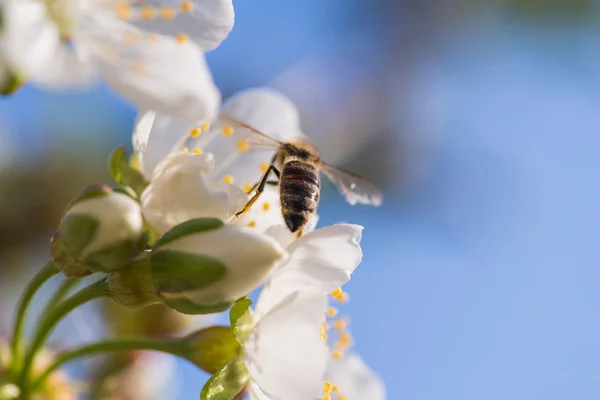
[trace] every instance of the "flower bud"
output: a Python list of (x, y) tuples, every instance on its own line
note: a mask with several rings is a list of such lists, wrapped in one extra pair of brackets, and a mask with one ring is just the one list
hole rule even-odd
[(92, 185), (79, 194), (69, 207), (61, 220), (57, 234), (53, 237), (52, 246), (52, 258), (67, 276), (81, 276), (89, 272), (110, 272), (123, 266), (139, 253), (144, 244), (143, 231), (143, 221), (139, 204), (133, 199), (125, 194), (114, 191), (109, 187), (104, 185)]
[(165, 234), (155, 243), (150, 259), (154, 283), (157, 293), (166, 304), (181, 312), (191, 314), (199, 314), (223, 311), (238, 299), (245, 296), (258, 286), (276, 263), (286, 257), (286, 253), (276, 240), (267, 235), (258, 233), (250, 228), (224, 224), (218, 219), (195, 219), (176, 226)]

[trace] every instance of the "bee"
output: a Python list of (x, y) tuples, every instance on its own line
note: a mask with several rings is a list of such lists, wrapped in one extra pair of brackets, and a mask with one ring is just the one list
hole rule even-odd
[[(283, 220), (290, 231), (300, 237), (304, 226), (316, 211), (319, 203), (321, 186), (320, 171), (331, 180), (348, 202), (353, 205), (360, 204), (380, 206), (382, 202), (382, 192), (376, 185), (358, 175), (330, 165), (322, 160), (316, 147), (304, 139), (287, 142), (280, 141), (238, 120), (221, 114), (222, 118), (251, 132), (257, 140), (257, 146), (274, 149), (276, 152), (262, 178), (247, 193), (257, 192), (242, 209), (236, 213), (236, 217), (246, 213), (259, 198), (266, 185), (278, 185)], [(272, 173), (278, 180), (269, 180)]]

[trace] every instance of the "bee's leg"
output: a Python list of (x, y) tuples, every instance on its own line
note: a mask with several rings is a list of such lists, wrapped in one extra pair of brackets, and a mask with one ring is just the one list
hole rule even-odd
[(303, 232), (303, 227), (302, 227), (297, 231), (296, 236), (298, 238), (300, 238), (302, 236)]
[(264, 190), (265, 185), (268, 183), (268, 178), (271, 172), (275, 173), (278, 178), (280, 177), (280, 173), (276, 167), (272, 163), (265, 173), (260, 181), (256, 186), (256, 193), (248, 202), (243, 209), (236, 213), (235, 216), (238, 217), (243, 214), (247, 212), (258, 199)]

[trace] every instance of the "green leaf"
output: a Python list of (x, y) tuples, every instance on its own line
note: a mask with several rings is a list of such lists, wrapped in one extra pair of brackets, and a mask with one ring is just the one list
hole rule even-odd
[(252, 317), (250, 307), (252, 305), (252, 301), (246, 298), (242, 298), (235, 303), (231, 309), (229, 314), (230, 318), (231, 329), (239, 344), (243, 344), (251, 330), (253, 325)]
[(98, 220), (88, 215), (72, 213), (63, 218), (59, 226), (59, 231), (64, 245), (71, 256), (78, 257), (94, 238), (96, 232), (99, 226)]
[(236, 340), (231, 333), (231, 329), (227, 326), (212, 326), (193, 333), (183, 338), (181, 343), (184, 347), (184, 357), (203, 370), (212, 374), (224, 367), (226, 363), (239, 354), (240, 347)]
[(161, 246), (165, 245), (178, 239), (193, 234), (200, 233), (220, 228), (224, 226), (224, 224), (221, 220), (214, 218), (199, 218), (197, 219), (192, 219), (177, 225), (164, 234), (155, 242), (154, 247), (155, 249)]
[(204, 386), (200, 395), (200, 400), (232, 400), (243, 391), (249, 380), (250, 376), (244, 364), (242, 355), (230, 360), (230, 361), (210, 378)]
[(144, 176), (129, 163), (126, 153), (125, 148), (122, 146), (112, 152), (109, 157), (108, 168), (111, 174), (117, 183), (126, 186), (131, 187), (138, 196), (144, 191), (148, 184)]
[(150, 259), (154, 283), (159, 295), (164, 293), (171, 294), (199, 290), (211, 285), (222, 279), (226, 273), (226, 268), (219, 260), (198, 254), (193, 254), (172, 250), (152, 251)]

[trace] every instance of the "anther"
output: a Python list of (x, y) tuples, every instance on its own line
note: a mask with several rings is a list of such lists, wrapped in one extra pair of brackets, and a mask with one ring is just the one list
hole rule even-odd
[(332, 390), (333, 384), (329, 381), (325, 381), (324, 383), (323, 392), (326, 393), (330, 393)]
[(256, 227), (256, 221), (252, 220), (248, 223), (248, 226), (252, 228)]
[(331, 296), (336, 297), (337, 297), (343, 293), (342, 288), (339, 288), (335, 289), (332, 293), (331, 291)]
[(263, 204), (263, 209), (264, 211), (268, 211), (270, 208), (270, 203), (266, 202), (264, 203)]
[(118, 3), (116, 6), (116, 13), (118, 18), (124, 20), (130, 19), (131, 17), (131, 9), (129, 5), (125, 3)]
[(331, 354), (334, 359), (340, 359), (343, 355), (343, 353), (339, 351), (333, 351)]
[(198, 148), (195, 148), (193, 151), (194, 154), (198, 155), (202, 154), (202, 150)]
[(197, 128), (193, 128), (189, 133), (190, 136), (193, 137), (198, 137), (201, 133), (201, 129)]
[(233, 135), (234, 131), (234, 128), (230, 126), (226, 126), (222, 128), (222, 132), (224, 136), (229, 136)]
[(210, 128), (210, 124), (209, 122), (205, 122), (201, 125), (201, 129), (204, 131), (206, 131)]
[(231, 185), (234, 181), (234, 177), (230, 175), (228, 175), (224, 177), (223, 180), (226, 183), (230, 183)]
[(187, 147), (183, 147), (182, 149), (181, 147), (181, 151), (185, 153), (189, 152), (189, 149)]
[(141, 19), (146, 20), (151, 20), (155, 18), (156, 18), (156, 9), (152, 6), (145, 6), (140, 9), (140, 15)]
[(336, 329), (341, 330), (345, 329), (347, 326), (347, 321), (344, 319), (339, 319), (334, 322), (333, 325)]
[(254, 185), (247, 184), (243, 186), (243, 188), (244, 192), (248, 193), (252, 190), (253, 186)]
[(338, 386), (334, 385), (332, 385), (331, 391), (336, 392), (340, 391), (339, 390)]
[(331, 400), (331, 395), (329, 394), (325, 394), (322, 396), (322, 400)]
[(249, 147), (249, 144), (247, 140), (245, 139), (243, 139), (237, 142), (237, 148), (239, 152), (244, 152), (248, 151)]
[(192, 1), (186, 0), (187, 1), (183, 1), (180, 5), (180, 10), (183, 12), (189, 12), (193, 10), (194, 8), (194, 4)]
[(263, 173), (267, 171), (269, 167), (270, 164), (266, 163), (264, 163), (260, 165), (260, 169)]
[(334, 307), (330, 307), (327, 311), (327, 315), (330, 317), (334, 317), (338, 314), (338, 310)]
[(348, 400), (348, 397), (347, 396), (343, 394), (339, 394), (338, 396), (338, 400)]
[(161, 18), (166, 19), (164, 20), (169, 20), (173, 19), (176, 15), (176, 11), (172, 8), (168, 7), (164, 7), (160, 10), (160, 14)]
[(337, 296), (335, 296), (335, 298), (338, 302), (343, 303), (347, 302), (349, 299), (349, 297), (347, 293), (343, 292)]
[(181, 44), (182, 43), (187, 43), (185, 42), (189, 41), (189, 37), (187, 35), (183, 34), (178, 34), (175, 38), (177, 42)]

